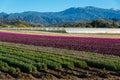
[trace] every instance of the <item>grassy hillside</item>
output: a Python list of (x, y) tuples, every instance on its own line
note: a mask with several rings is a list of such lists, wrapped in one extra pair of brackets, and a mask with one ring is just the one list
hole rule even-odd
[(21, 20), (15, 19), (17, 20), (10, 20), (4, 21), (0, 23), (0, 27), (4, 28), (11, 27), (11, 28), (15, 27), (19, 28), (32, 27), (40, 27), (42, 25), (38, 25), (32, 24)]

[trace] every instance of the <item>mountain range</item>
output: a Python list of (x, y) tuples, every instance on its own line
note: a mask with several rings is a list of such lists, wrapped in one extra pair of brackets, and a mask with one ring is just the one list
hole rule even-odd
[(91, 20), (99, 18), (103, 18), (107, 19), (112, 18), (116, 19), (120, 19), (120, 10), (116, 9), (107, 9), (99, 8), (91, 6), (86, 6), (88, 7), (74, 7), (67, 9), (63, 11), (57, 12), (38, 12), (30, 11), (19, 13), (12, 13), (8, 14), (3, 12), (1, 13), (0, 14), (0, 23), (4, 22), (5, 21), (15, 20), (17, 19), (25, 21), (33, 24), (46, 25), (60, 24), (62, 23), (75, 21), (82, 20)]

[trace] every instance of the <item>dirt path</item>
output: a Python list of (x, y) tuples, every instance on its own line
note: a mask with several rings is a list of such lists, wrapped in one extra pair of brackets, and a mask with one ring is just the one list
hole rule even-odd
[(91, 68), (87, 67), (89, 68), (82, 68), (66, 69), (56, 70), (48, 69), (44, 71), (41, 71), (34, 73), (29, 74), (20, 72), (20, 73), (13, 74), (9, 73), (1, 72), (0, 75), (0, 80), (9, 80), (7, 79), (12, 80), (16, 80), (14, 79), (23, 80), (120, 80), (120, 78), (117, 73), (110, 71), (103, 70), (95, 68)]
[(94, 37), (97, 38), (95, 37), (100, 38), (120, 38), (120, 34), (77, 34), (63, 33), (57, 33), (49, 32), (35, 31), (23, 31), (9, 30), (0, 30), (0, 31), (5, 32), (19, 33), (24, 34), (29, 34), (42, 35), (56, 36), (69, 36), (82, 37)]

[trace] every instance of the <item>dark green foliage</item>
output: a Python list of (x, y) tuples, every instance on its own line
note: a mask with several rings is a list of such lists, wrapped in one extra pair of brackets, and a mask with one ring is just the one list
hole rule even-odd
[(120, 21), (118, 18), (117, 20), (111, 19), (97, 18), (99, 19), (89, 20), (83, 20), (70, 22), (64, 23), (60, 25), (57, 26), (64, 27), (74, 27), (87, 28), (118, 28), (120, 25), (120, 24), (117, 23), (120, 23)]
[(44, 63), (38, 63), (34, 64), (37, 68), (39, 70), (46, 70), (47, 69), (47, 65)]
[(74, 65), (77, 67), (87, 67), (88, 66), (86, 62), (85, 61), (81, 61), (77, 60), (75, 62), (74, 60)]
[(8, 72), (12, 73), (16, 73), (16, 69), (13, 67), (11, 67)]
[[(4, 68), (1, 69), (3, 69), (9, 65), (9, 66), (13, 66), (10, 68), (6, 68), (11, 70), (6, 70), (9, 71), (11, 73), (20, 72), (20, 71), (29, 73), (38, 71), (43, 70), (45, 70), (49, 68), (52, 69), (71, 68), (69, 69), (75, 68), (73, 67), (80, 61), (79, 60), (76, 59), (65, 57), (52, 54), (40, 52), (31, 51), (22, 49), (14, 48), (10, 47), (6, 47), (0, 46), (0, 59), (4, 64), (1, 63)], [(81, 61), (79, 62), (83, 62), (83, 63), (79, 64), (81, 63), (77, 64), (80, 65), (82, 65), (80, 66), (76, 66), (78, 67), (82, 67), (83, 64), (84, 62), (85, 61)]]
[(13, 73), (20, 72), (20, 69), (18, 68), (11, 67), (6, 63), (2, 61), (0, 61), (0, 70), (6, 72)]
[(80, 59), (73, 58), (62, 56), (51, 54), (43, 52), (39, 52), (33, 51), (22, 49), (17, 48), (9, 47), (0, 46), (0, 69), (1, 71), (5, 71), (11, 73), (13, 73), (20, 72), (20, 71), (29, 73), (43, 70), (50, 69), (55, 69), (68, 68), (73, 69), (75, 67), (80, 67), (85, 68), (89, 66), (94, 67), (105, 69), (119, 71), (120, 69), (120, 61), (119, 63), (120, 58), (116, 56), (109, 56), (111, 55), (105, 56), (98, 56), (102, 58), (95, 58), (98, 57), (97, 54), (92, 55), (89, 59), (89, 55), (88, 58), (86, 58), (84, 57)]
[(61, 69), (62, 67), (63, 66), (59, 63), (53, 61), (45, 60), (44, 63), (47, 64), (48, 68), (55, 69)]
[(16, 72), (21, 72), (20, 68), (16, 68)]
[(35, 72), (37, 70), (36, 67), (30, 64), (25, 63), (21, 61), (11, 58), (5, 57), (0, 57), (0, 61), (1, 60), (5, 62), (14, 67), (19, 67), (22, 71), (27, 72)]
[(64, 68), (70, 68), (70, 69), (74, 68), (74, 64), (71, 62), (63, 62), (62, 65)]
[(2, 61), (0, 61), (0, 70), (7, 71), (8, 71), (9, 67), (10, 68), (7, 63), (6, 63)]
[(104, 59), (100, 61), (94, 60), (88, 61), (90, 60), (85, 60), (89, 67), (90, 66), (100, 68), (105, 69), (119, 71), (120, 69), (120, 65), (118, 61), (118, 63), (110, 62), (106, 62)]

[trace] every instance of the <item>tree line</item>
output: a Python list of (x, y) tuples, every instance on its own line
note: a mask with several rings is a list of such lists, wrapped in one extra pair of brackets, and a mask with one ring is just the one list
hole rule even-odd
[(96, 19), (94, 20), (83, 20), (71, 22), (64, 23), (60, 25), (56, 25), (58, 26), (63, 27), (76, 27), (89, 28), (120, 28), (120, 20), (114, 19)]

